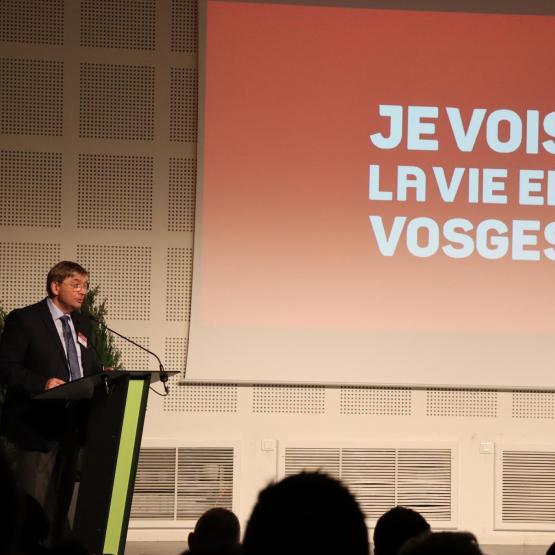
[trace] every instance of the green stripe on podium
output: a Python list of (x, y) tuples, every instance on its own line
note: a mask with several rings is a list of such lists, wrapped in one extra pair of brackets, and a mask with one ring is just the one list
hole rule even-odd
[(130, 379), (128, 387), (126, 405), (121, 434), (111, 498), (104, 545), (104, 554), (122, 554), (125, 540), (122, 536), (127, 530), (127, 521), (126, 512), (129, 508), (132, 494), (130, 490), (132, 486), (133, 467), (136, 460), (135, 454), (139, 446), (137, 442), (141, 440), (138, 436), (140, 430), (143, 400), (147, 388), (144, 380)]

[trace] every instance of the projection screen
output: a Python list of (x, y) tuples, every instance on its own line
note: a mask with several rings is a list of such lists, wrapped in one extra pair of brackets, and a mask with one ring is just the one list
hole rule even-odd
[(203, 5), (198, 179), (193, 288), (187, 369), (187, 380), (249, 383), (355, 384), (509, 388), (554, 388), (555, 228), (555, 70), (555, 16), (545, 13), (486, 13), (356, 6), (304, 5), (206, 0)]

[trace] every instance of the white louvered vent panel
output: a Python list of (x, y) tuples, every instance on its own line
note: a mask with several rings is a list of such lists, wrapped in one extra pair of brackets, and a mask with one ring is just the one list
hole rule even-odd
[(506, 523), (552, 523), (551, 530), (555, 524), (555, 452), (533, 451), (503, 451), (502, 456), (502, 521)]
[(131, 511), (131, 519), (140, 520), (173, 520), (175, 516), (175, 489), (176, 467), (176, 448), (143, 448), (140, 452), (138, 464)]
[(232, 511), (234, 466), (234, 448), (217, 448), (204, 447), (200, 448), (178, 448), (177, 505), (177, 519), (197, 519), (207, 510), (214, 507), (223, 507)]
[(389, 509), (395, 505), (395, 497), (396, 457), (395, 449), (351, 449), (347, 448), (342, 450), (341, 478), (356, 497), (366, 517), (372, 519), (376, 519)]
[(336, 448), (292, 448), (285, 449), (285, 476), (292, 475), (302, 471), (321, 471), (337, 478), (340, 478), (340, 449)]
[(428, 520), (443, 521), (451, 520), (452, 494), (452, 453), (450, 449), (398, 449), (398, 483), (397, 504), (410, 507), (418, 511)]
[(429, 522), (440, 528), (451, 528), (457, 526), (456, 515), (455, 467), (454, 466), (456, 445), (436, 444), (430, 447), (398, 447), (387, 444), (372, 446), (345, 445), (341, 446), (318, 446), (310, 447), (281, 445), (280, 476), (287, 476), (303, 470), (313, 471), (320, 470), (342, 480), (354, 494), (369, 521), (374, 521), (383, 513), (396, 505), (403, 505), (421, 512)]

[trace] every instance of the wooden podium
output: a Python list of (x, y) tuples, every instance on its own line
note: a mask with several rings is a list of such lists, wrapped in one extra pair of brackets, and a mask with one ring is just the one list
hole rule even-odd
[[(159, 380), (160, 372), (114, 371), (105, 372), (70, 382), (40, 394), (36, 399), (74, 401), (90, 399), (91, 405), (83, 454), (83, 464), (71, 536), (80, 542), (94, 555), (108, 554), (123, 555), (125, 545), (133, 491), (150, 382)], [(166, 372), (170, 375), (176, 372)]]

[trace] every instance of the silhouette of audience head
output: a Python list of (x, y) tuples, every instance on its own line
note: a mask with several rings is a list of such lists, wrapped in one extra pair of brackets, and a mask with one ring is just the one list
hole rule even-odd
[(547, 549), (546, 554), (547, 555), (555, 555), (555, 542), (550, 545), (551, 546)]
[(188, 539), (189, 549), (191, 554), (204, 553), (212, 553), (219, 552), (232, 553), (238, 549), (240, 536), (240, 525), (238, 519), (234, 513), (224, 508), (212, 508), (204, 513), (197, 522), (193, 532), (189, 534)]
[(246, 528), (243, 544), (244, 555), (281, 555), (285, 552), (289, 555), (368, 555), (369, 551), (368, 534), (363, 514), (355, 498), (341, 482), (322, 473), (304, 472), (286, 478), (276, 484), (272, 484), (261, 491)]
[(468, 532), (439, 532), (426, 534), (422, 536), (408, 540), (398, 553), (401, 555), (483, 555), (475, 536)]
[(373, 535), (374, 551), (374, 555), (397, 555), (400, 549), (407, 540), (430, 531), (430, 526), (423, 516), (411, 509), (405, 507), (397, 506), (384, 513), (378, 520), (375, 527)]

